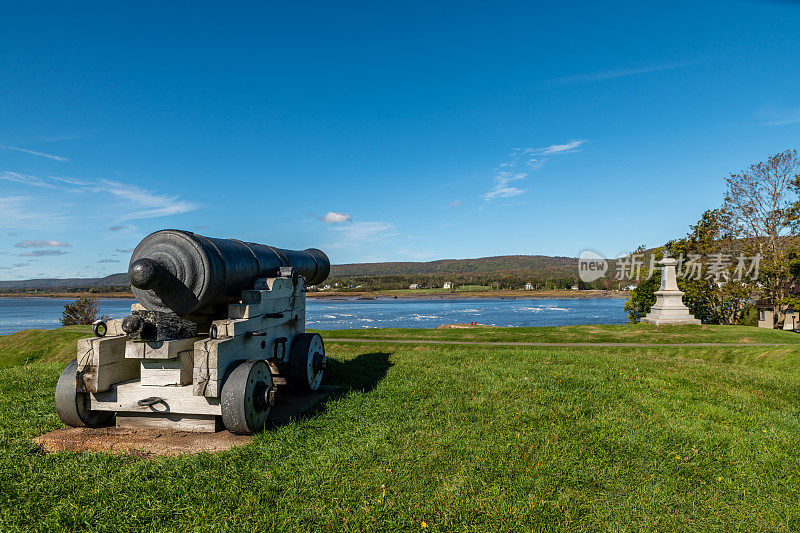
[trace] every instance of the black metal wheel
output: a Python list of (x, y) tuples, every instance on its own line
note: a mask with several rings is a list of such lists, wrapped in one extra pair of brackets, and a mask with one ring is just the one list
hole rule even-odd
[(223, 422), (227, 430), (235, 434), (247, 435), (262, 431), (266, 426), (271, 408), (274, 404), (275, 390), (269, 365), (264, 360), (248, 360), (239, 364), (229, 375), (224, 383), (220, 400)]
[(300, 333), (293, 339), (290, 351), (290, 383), (293, 389), (303, 392), (312, 392), (317, 390), (320, 386), (327, 363), (324, 345), (322, 337), (318, 334)]
[(62, 372), (56, 385), (55, 398), (55, 405), (58, 416), (66, 425), (74, 427), (102, 427), (112, 424), (114, 417), (114, 412), (108, 411), (94, 411), (90, 409), (90, 399), (88, 394), (80, 390), (78, 383), (77, 360), (73, 359)]

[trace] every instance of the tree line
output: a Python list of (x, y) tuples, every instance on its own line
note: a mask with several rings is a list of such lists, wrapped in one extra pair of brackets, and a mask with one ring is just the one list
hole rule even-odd
[[(755, 301), (775, 308), (778, 321), (782, 321), (787, 307), (800, 307), (800, 158), (795, 150), (786, 150), (724, 178), (725, 192), (719, 207), (705, 211), (698, 222), (692, 225), (684, 237), (674, 239), (651, 251), (661, 256), (668, 255), (682, 260), (692, 258), (693, 264), (703, 276), (678, 276), (678, 287), (685, 293), (684, 301), (694, 316), (709, 324), (755, 324)], [(638, 322), (656, 301), (655, 293), (660, 283), (660, 271), (652, 271), (647, 263), (642, 274), (643, 279), (632, 293), (625, 307), (631, 322)], [(742, 258), (750, 259), (744, 265), (749, 271), (741, 272)]]

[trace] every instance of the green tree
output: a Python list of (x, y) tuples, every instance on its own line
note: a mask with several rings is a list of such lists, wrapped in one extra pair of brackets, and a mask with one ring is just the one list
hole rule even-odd
[(761, 255), (760, 276), (765, 289), (764, 296), (776, 303), (787, 297), (786, 282), (789, 276), (787, 254), (796, 243), (796, 236), (800, 219), (800, 203), (797, 198), (800, 190), (800, 158), (795, 150), (788, 150), (771, 156), (765, 161), (754, 164), (726, 179), (727, 187), (723, 209), (730, 218), (730, 227), (733, 234), (741, 239), (744, 250), (751, 255), (757, 253)]
[[(690, 230), (686, 237), (668, 242), (663, 248), (653, 250), (654, 254), (671, 256), (678, 259), (682, 271), (678, 272), (678, 287), (684, 294), (683, 301), (693, 315), (704, 323), (719, 324), (737, 324), (743, 316), (755, 288), (753, 280), (736, 280), (732, 275), (708, 276), (709, 258), (716, 256), (732, 257), (736, 255), (737, 244), (732, 236), (730, 220), (725, 212), (717, 209), (704, 212), (697, 224), (690, 226)], [(642, 270), (643, 280), (631, 294), (625, 308), (631, 322), (638, 322), (650, 309), (656, 300), (655, 294), (660, 284), (660, 272), (649, 272), (649, 261)], [(697, 271), (691, 271), (690, 261), (696, 265)], [(636, 253), (642, 253), (644, 248), (640, 247)]]
[(63, 326), (72, 325), (86, 325), (91, 324), (100, 318), (99, 299), (95, 297), (78, 297), (74, 303), (70, 304), (66, 304), (62, 316), (61, 322)]

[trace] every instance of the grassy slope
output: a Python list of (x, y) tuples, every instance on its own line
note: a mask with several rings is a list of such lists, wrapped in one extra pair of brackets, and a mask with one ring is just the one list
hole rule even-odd
[(327, 380), (343, 386), (343, 392), (317, 412), (282, 428), (257, 436), (250, 446), (214, 455), (146, 460), (137, 457), (79, 453), (43, 455), (29, 442), (32, 436), (60, 426), (52, 406), (53, 387), (63, 364), (41, 363), (0, 370), (0, 528), (127, 530), (198, 528), (213, 530), (419, 530), (424, 520), (431, 530), (674, 530), (678, 529), (789, 530), (800, 528), (800, 454), (800, 376), (796, 371), (800, 356), (794, 348), (513, 348), (412, 345), (350, 345), (327, 341), (332, 360)]
[(28, 363), (36, 361), (68, 361), (75, 357), (76, 341), (81, 338), (91, 336), (91, 328), (87, 326), (71, 326), (54, 330), (24, 330), (11, 335), (0, 336), (0, 368)]
[(783, 343), (800, 344), (800, 335), (794, 333), (755, 327), (731, 326), (657, 326), (638, 324), (636, 325), (594, 325), (557, 327), (503, 328), (483, 327), (467, 329), (407, 329), (395, 328), (318, 331), (326, 338), (351, 338), (455, 340), (517, 342), (600, 342), (651, 343), (687, 343), (710, 342), (733, 343)]

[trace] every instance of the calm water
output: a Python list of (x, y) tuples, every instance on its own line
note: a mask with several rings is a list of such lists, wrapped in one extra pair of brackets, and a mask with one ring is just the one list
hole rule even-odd
[[(443, 300), (318, 300), (308, 299), (307, 304), (307, 327), (315, 329), (382, 328), (389, 327), (420, 328), (433, 328), (442, 324), (478, 322), (482, 324), (500, 326), (556, 326), (586, 324), (626, 324), (626, 316), (623, 310), (624, 299), (485, 299)], [(0, 298), (0, 335), (27, 329), (47, 329), (59, 327), (64, 304), (74, 301), (69, 299), (21, 298)], [(100, 301), (101, 312), (114, 318), (121, 318), (127, 315), (134, 300), (115, 299)]]

